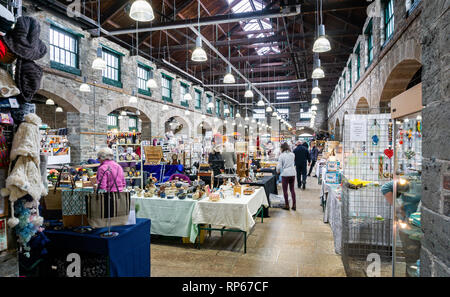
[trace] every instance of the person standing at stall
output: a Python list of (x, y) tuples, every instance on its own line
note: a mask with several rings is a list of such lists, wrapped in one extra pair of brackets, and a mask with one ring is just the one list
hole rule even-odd
[(126, 186), (126, 182), (124, 176), (123, 168), (119, 164), (114, 161), (114, 152), (109, 148), (102, 148), (97, 152), (98, 161), (101, 163), (97, 171), (97, 175), (98, 189), (110, 192), (122, 192)]
[(310, 155), (308, 150), (308, 146), (306, 142), (302, 144), (301, 145), (301, 141), (297, 142), (297, 146), (294, 151), (295, 159), (295, 163), (297, 178), (297, 182), (298, 188), (302, 188), (304, 191), (306, 187), (307, 171), (307, 162), (310, 161)]
[(310, 167), (309, 171), (308, 176), (310, 176), (313, 169), (317, 161), (318, 156), (319, 152), (319, 151), (315, 145), (314, 141), (312, 144), (312, 147), (310, 151), (310, 156), (311, 160), (309, 161), (310, 165)]
[(285, 207), (282, 209), (289, 210), (288, 190), (288, 186), (291, 193), (292, 201), (292, 210), (296, 210), (295, 180), (295, 174), (296, 174), (294, 166), (295, 166), (295, 155), (291, 151), (289, 146), (286, 142), (281, 145), (281, 153), (278, 160), (277, 169), (277, 173), (279, 173), (282, 178), (282, 185), (285, 202)]

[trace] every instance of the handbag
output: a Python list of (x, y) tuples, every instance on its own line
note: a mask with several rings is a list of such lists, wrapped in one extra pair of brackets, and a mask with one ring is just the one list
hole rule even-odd
[[(115, 226), (126, 225), (127, 223), (130, 212), (131, 197), (129, 192), (119, 192), (119, 190), (116, 182), (116, 178), (113, 179), (117, 192), (111, 192), (113, 184), (108, 192), (99, 192), (99, 188), (98, 185), (95, 192), (86, 196), (87, 217), (89, 225), (94, 228), (101, 228), (109, 226)], [(107, 169), (100, 180), (99, 185), (100, 185), (107, 172), (111, 172), (110, 168)]]
[[(49, 191), (47, 196), (44, 197), (42, 205), (42, 215), (45, 219), (49, 220), (51, 219), (58, 220), (62, 219), (62, 190), (67, 189), (60, 187), (61, 182), (61, 178), (65, 170), (69, 170), (68, 166), (63, 166), (58, 176), (58, 178), (53, 190)], [(71, 190), (73, 191), (75, 187), (75, 183), (73, 179), (72, 175), (68, 174), (71, 185)]]

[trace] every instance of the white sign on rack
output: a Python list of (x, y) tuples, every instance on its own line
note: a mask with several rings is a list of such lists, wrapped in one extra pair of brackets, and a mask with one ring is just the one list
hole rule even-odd
[(360, 119), (352, 119), (350, 123), (350, 141), (367, 141), (367, 121), (364, 119), (358, 120)]

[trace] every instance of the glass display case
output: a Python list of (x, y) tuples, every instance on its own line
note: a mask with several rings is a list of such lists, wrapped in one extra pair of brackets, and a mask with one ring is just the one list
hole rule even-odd
[(422, 123), (421, 112), (412, 114), (394, 119), (394, 179), (392, 183), (392, 203), (394, 207), (394, 234), (393, 240), (394, 244), (393, 263), (393, 276), (408, 277), (416, 277), (420, 276), (420, 259), (421, 241), (423, 234), (421, 227), (421, 211), (420, 213), (422, 188), (421, 183), (422, 159)]

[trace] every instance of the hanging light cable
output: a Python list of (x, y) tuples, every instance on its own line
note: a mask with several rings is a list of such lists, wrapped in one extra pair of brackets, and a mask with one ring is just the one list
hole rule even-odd
[[(196, 41), (196, 47), (192, 54), (191, 59), (192, 61), (199, 62), (203, 62), (207, 61), (207, 55), (205, 51), (202, 47), (202, 41), (201, 36), (197, 36)], [(201, 33), (200, 28), (200, 24), (199, 20), (200, 16), (200, 1), (198, 0), (198, 32)]]
[[(151, 69), (149, 72), (149, 78), (146, 85), (148, 89), (154, 89), (158, 87), (155, 79), (154, 78), (154, 72), (156, 69), (155, 70)], [(153, 47), (152, 43), (152, 39), (153, 35), (151, 31), (150, 34), (150, 58), (152, 58), (152, 47)], [(152, 24), (151, 25), (152, 27)]]
[[(97, 56), (95, 60), (93, 61), (92, 65), (92, 69), (99, 70), (106, 70), (107, 66), (107, 65), (106, 61), (102, 58), (102, 47), (98, 47), (97, 50)], [(97, 5), (98, 7), (97, 11), (98, 27), (98, 36), (102, 35), (101, 34), (100, 15), (100, 1), (98, 1)]]

